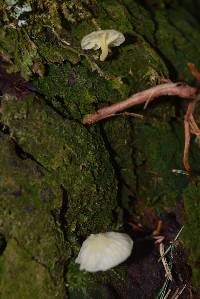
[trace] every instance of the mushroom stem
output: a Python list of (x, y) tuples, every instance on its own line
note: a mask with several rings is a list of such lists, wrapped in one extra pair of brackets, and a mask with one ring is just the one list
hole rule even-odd
[(102, 52), (100, 56), (100, 61), (104, 61), (106, 58), (108, 54), (108, 46), (106, 42), (106, 38), (105, 34), (102, 38), (101, 49)]

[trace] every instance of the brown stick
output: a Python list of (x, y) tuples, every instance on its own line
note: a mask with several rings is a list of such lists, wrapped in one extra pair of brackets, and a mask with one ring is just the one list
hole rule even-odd
[(191, 63), (189, 63), (187, 64), (194, 78), (198, 81), (200, 81), (200, 73), (196, 67), (195, 64)]
[(184, 117), (184, 132), (185, 136), (184, 141), (185, 139), (184, 146), (183, 163), (186, 170), (191, 174), (191, 169), (189, 161), (189, 155), (190, 141), (191, 137), (190, 124), (190, 120), (191, 116), (194, 111), (195, 106), (195, 102), (193, 101), (188, 104), (187, 110)]
[(99, 109), (96, 113), (87, 116), (83, 119), (82, 123), (85, 124), (92, 124), (104, 119), (108, 118), (118, 112), (120, 112), (133, 106), (144, 103), (148, 100), (148, 103), (152, 101), (156, 98), (162, 96), (177, 96), (181, 98), (190, 99), (194, 99), (196, 94), (198, 93), (197, 88), (195, 88), (183, 83), (165, 83), (148, 89), (137, 93), (133, 95), (127, 99), (118, 103), (116, 103), (110, 106)]
[(191, 176), (191, 174), (192, 172), (189, 161), (189, 156), (190, 140), (190, 127), (189, 123), (185, 118), (184, 121), (184, 132), (185, 138), (184, 145), (183, 162), (185, 168)]
[(183, 159), (183, 163), (185, 168), (192, 177), (192, 173), (189, 161), (189, 151), (190, 145), (191, 133), (197, 136), (199, 136), (200, 134), (200, 130), (195, 122), (193, 114), (197, 103), (198, 102), (200, 101), (200, 97), (198, 94), (195, 99), (188, 104), (187, 110), (184, 117), (184, 125), (185, 139), (184, 150)]

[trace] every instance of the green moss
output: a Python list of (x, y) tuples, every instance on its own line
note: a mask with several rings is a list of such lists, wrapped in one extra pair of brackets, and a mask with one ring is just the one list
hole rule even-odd
[(60, 252), (64, 250), (63, 244), (57, 242), (59, 238), (55, 228), (55, 224), (52, 216), (51, 211), (61, 206), (62, 194), (60, 187), (55, 184), (55, 180), (41, 167), (29, 159), (24, 160), (16, 156), (14, 143), (8, 137), (1, 134), (0, 138), (1, 142), (0, 156), (1, 174), (0, 185), (1, 193), (0, 197), (1, 205), (0, 209), (1, 221), (0, 231), (6, 238), (7, 245), (0, 259), (0, 266), (1, 280), (0, 284), (1, 292), (1, 298), (28, 298), (32, 297), (37, 298), (41, 297), (46, 298), (55, 298), (55, 293), (62, 297), (65, 293), (62, 274), (63, 266), (58, 270), (55, 265), (59, 259), (64, 258), (65, 254)]
[[(171, 120), (175, 113), (174, 109), (170, 104), (164, 103), (159, 103), (151, 111), (151, 119), (148, 119), (148, 113), (143, 121), (132, 118), (126, 119), (122, 117), (111, 121), (105, 124), (104, 128), (107, 136), (112, 153), (112, 158), (115, 162), (119, 174), (120, 188), (120, 195), (121, 205), (130, 212), (129, 206), (133, 198), (145, 198), (145, 204), (157, 208), (161, 209), (173, 206), (180, 197), (184, 187), (188, 184), (188, 177), (185, 175), (177, 175), (172, 172), (173, 169), (183, 169), (182, 159), (183, 151), (183, 128), (181, 123), (176, 123)], [(196, 162), (199, 156), (197, 147), (194, 147), (190, 157), (193, 169), (197, 171), (197, 167)]]
[(132, 25), (130, 21), (130, 15), (128, 11), (125, 7), (124, 5), (119, 4), (119, 2), (115, 1), (102, 1), (101, 12), (102, 12), (100, 16), (97, 20), (98, 23), (102, 24), (102, 29), (115, 29), (126, 34), (130, 33), (130, 35), (133, 31)]
[(63, 61), (67, 60), (74, 64), (78, 63), (80, 59), (78, 52), (74, 50), (69, 46), (62, 44), (58, 37), (53, 36), (51, 39), (45, 37), (44, 32), (40, 33), (41, 34), (37, 33), (37, 39), (36, 37), (31, 40), (28, 34), (25, 30), (21, 30), (14, 28), (9, 28), (5, 29), (1, 28), (0, 35), (0, 50), (2, 54), (12, 58), (14, 63), (10, 64), (7, 68), (7, 71), (12, 72), (20, 72), (22, 76), (26, 79), (28, 79), (34, 71), (34, 64), (36, 61), (40, 63), (44, 63), (45, 61), (58, 63), (62, 63)]
[[(55, 296), (60, 296), (60, 298), (64, 298), (64, 290), (56, 286), (52, 280), (44, 265), (39, 262), (34, 261), (28, 253), (22, 248), (21, 249), (13, 238), (9, 242), (4, 255), (0, 257), (1, 289), (1, 298), (9, 298), (13, 299), (18, 298), (55, 298)], [(59, 277), (57, 277), (57, 282), (59, 281)]]
[(62, 185), (66, 191), (67, 209), (64, 216), (66, 220), (66, 231), (68, 243), (72, 252), (77, 255), (80, 246), (75, 236), (85, 237), (91, 233), (99, 232), (116, 229), (118, 219), (116, 218), (117, 207), (116, 195), (117, 187), (114, 172), (112, 167), (109, 161), (109, 157), (105, 149), (104, 143), (97, 130), (94, 129), (89, 131), (81, 125), (73, 121), (65, 120), (43, 102), (43, 101), (32, 98), (26, 99), (26, 101), (15, 101), (15, 98), (10, 97), (4, 104), (5, 109), (3, 114), (2, 121), (9, 126), (11, 135), (22, 148), (36, 159), (48, 171), (55, 177), (57, 184)]
[(199, 29), (199, 23), (184, 7), (174, 3), (170, 9), (162, 9), (162, 4), (159, 9), (157, 8), (143, 7), (137, 4), (133, 1), (126, 0), (124, 3), (129, 9), (129, 13), (131, 13), (131, 18), (129, 17), (133, 27), (133, 29), (139, 39), (144, 38), (145, 42), (149, 43), (149, 46), (155, 50), (163, 60), (167, 66), (170, 72), (170, 75), (178, 80), (187, 80), (192, 81), (192, 76), (187, 67), (187, 62), (193, 62), (197, 66), (200, 64), (198, 43), (200, 38)]
[(87, 294), (88, 285), (92, 283), (91, 282), (92, 274), (88, 272), (83, 271), (79, 271), (79, 266), (77, 263), (76, 265), (74, 261), (70, 263), (68, 267), (67, 280), (70, 297), (71, 298), (73, 299), (75, 296), (74, 292), (79, 294), (79, 296), (86, 296)]
[(54, 65), (50, 65), (48, 74), (45, 77), (41, 78), (34, 83), (39, 90), (39, 92), (45, 95), (49, 102), (51, 102), (61, 113), (65, 113), (77, 119), (81, 119), (83, 115), (93, 112), (94, 108), (98, 101), (104, 102), (113, 102), (118, 100), (122, 97), (117, 89), (111, 90), (112, 79), (110, 82), (104, 78), (100, 77), (89, 69), (86, 68), (84, 64), (81, 64), (76, 67), (72, 67), (71, 65), (66, 63), (61, 66)]
[(32, 39), (37, 47), (38, 53), (40, 55), (40, 59), (44, 62), (55, 63), (61, 63), (66, 60), (67, 60), (73, 64), (79, 63), (80, 59), (80, 49), (76, 49), (71, 46), (71, 38), (68, 31), (64, 31), (62, 34), (57, 28), (57, 30), (52, 26), (48, 25), (38, 26), (34, 25), (31, 31), (31, 35)]
[(164, 122), (151, 121), (150, 123), (145, 123), (139, 120), (134, 127), (134, 136), (135, 158), (137, 168), (136, 172), (137, 172), (138, 183), (139, 197), (145, 198), (149, 205), (160, 205), (165, 207), (174, 205), (180, 194), (183, 184), (187, 182), (186, 178), (182, 176), (177, 177), (172, 173), (172, 169), (182, 169), (182, 157), (183, 145), (181, 139), (181, 128), (177, 127), (173, 128), (168, 124)]
[(129, 19), (130, 15), (127, 9), (117, 1), (102, 1), (98, 3), (97, 4), (95, 18), (90, 18), (80, 23), (76, 26), (73, 26), (71, 29), (72, 34), (74, 37), (74, 41), (78, 46), (80, 43), (80, 41), (84, 36), (93, 31), (101, 29), (114, 29), (119, 31), (125, 34), (133, 34), (132, 25)]
[[(162, 78), (172, 74), (175, 79), (192, 79), (185, 63), (192, 62), (199, 66), (199, 50), (197, 46), (199, 39), (198, 24), (184, 9), (174, 10), (161, 10), (166, 1), (161, 1), (157, 9), (149, 11), (134, 1), (78, 1), (74, 2), (56, 1), (53, 6), (50, 0), (43, 0), (38, 2), (30, 1), (34, 8), (27, 18), (28, 27), (22, 28), (11, 26), (11, 17), (7, 10), (4, 16), (0, 45), (1, 53), (13, 62), (5, 66), (8, 72), (20, 72), (25, 79), (30, 78), (41, 96), (34, 96), (24, 99), (17, 99), (8, 95), (2, 99), (3, 114), (0, 121), (9, 127), (10, 137), (3, 141), (0, 163), (4, 171), (1, 183), (3, 203), (0, 212), (3, 221), (2, 232), (8, 240), (8, 245), (1, 258), (0, 264), (5, 287), (4, 298), (13, 298), (10, 291), (13, 275), (12, 268), (20, 273), (19, 280), (23, 281), (23, 274), (32, 277), (35, 273), (41, 276), (42, 286), (40, 286), (38, 280), (31, 278), (31, 287), (19, 288), (18, 298), (37, 297), (40, 291), (43, 298), (54, 296), (57, 292), (62, 295), (64, 286), (62, 261), (69, 263), (66, 276), (72, 298), (88, 297), (93, 286), (101, 282), (118, 281), (112, 271), (107, 274), (101, 273), (94, 276), (79, 271), (74, 261), (80, 247), (80, 241), (92, 232), (104, 231), (118, 228), (121, 223), (119, 219), (121, 212), (117, 200), (122, 207), (130, 211), (131, 200), (136, 197), (145, 199), (145, 204), (161, 209), (174, 205), (177, 199), (181, 198), (183, 190), (188, 184), (188, 176), (172, 174), (172, 168), (182, 169), (183, 135), (183, 128), (177, 117), (174, 104), (165, 102), (148, 105), (145, 120), (138, 120), (119, 118), (109, 120), (105, 125), (86, 128), (79, 123), (84, 115), (93, 112), (99, 106), (120, 101), (135, 92), (160, 83)], [(126, 42), (119, 47), (113, 48), (105, 62), (95, 60), (96, 52), (83, 53), (79, 45), (83, 36), (99, 27), (117, 29), (125, 34)], [(196, 214), (189, 219), (190, 209), (187, 205), (187, 190), (185, 197), (188, 218), (187, 243), (192, 244), (191, 234), (198, 226)], [(195, 171), (200, 169), (195, 161), (200, 157), (197, 147), (193, 145), (190, 158)], [(16, 156), (11, 140), (12, 139), (24, 150), (23, 159)], [(198, 253), (194, 247), (195, 255), (191, 255), (191, 262), (197, 282), (198, 272), (196, 265)], [(36, 72), (41, 78), (32, 77), (36, 63), (43, 71)], [(52, 291), (52, 274), (59, 282)], [(15, 251), (15, 264), (10, 260)], [(40, 258), (32, 261), (32, 255)], [(44, 263), (48, 271), (38, 261)], [(20, 241), (20, 246), (13, 237)], [(122, 276), (119, 270), (119, 281)], [(27, 230), (31, 232), (27, 237)], [(47, 286), (51, 290), (48, 294)], [(97, 292), (101, 293), (102, 287)]]
[(173, 68), (177, 73), (177, 78), (180, 80), (185, 80), (190, 81), (193, 79), (191, 74), (187, 67), (187, 63), (190, 62), (195, 63), (196, 67), (200, 64), (198, 42), (200, 37), (199, 30), (199, 25), (194, 18), (190, 15), (183, 9), (177, 10), (169, 10), (167, 13), (163, 11), (157, 12), (155, 16), (155, 21), (157, 24), (157, 30), (155, 34), (156, 41), (159, 48), (163, 56), (166, 57)]
[(133, 27), (134, 31), (140, 39), (143, 37), (147, 38), (149, 42), (153, 45), (154, 41), (154, 35), (156, 24), (155, 24), (153, 19), (152, 18), (151, 12), (146, 9), (141, 5), (140, 5), (134, 1), (128, 0), (123, 0), (124, 4), (127, 8), (131, 17), (130, 16), (130, 21)]
[(37, 50), (35, 45), (30, 39), (26, 31), (13, 28), (9, 28), (5, 29), (1, 28), (0, 33), (0, 50), (3, 54), (8, 55), (12, 58), (13, 62), (13, 63), (8, 66), (7, 69), (10, 72), (21, 72), (21, 75), (27, 80), (31, 73), (31, 67), (33, 63), (33, 60), (37, 58)]
[[(128, 119), (122, 117), (106, 123), (104, 127), (105, 132), (107, 140), (109, 144), (111, 153), (112, 161), (113, 159), (118, 175), (119, 187), (120, 197), (120, 201), (123, 208), (129, 210), (131, 198), (135, 196), (136, 188), (135, 164), (134, 160), (133, 133), (131, 124)], [(120, 138), (121, 135), (124, 138)], [(118, 136), (118, 138), (115, 137)]]
[(98, 298), (103, 298), (104, 294), (106, 299), (109, 294), (107, 290), (103, 286), (108, 286), (112, 288), (119, 294), (123, 294), (123, 289), (127, 276), (127, 270), (126, 266), (119, 265), (116, 269), (112, 269), (104, 272), (88, 273), (90, 272), (81, 271), (77, 272), (78, 267), (79, 266), (73, 263), (69, 263), (69, 269), (67, 279), (69, 290), (69, 294), (71, 299), (82, 298), (94, 298), (94, 296)]
[(32, 0), (29, 1), (34, 5), (35, 9), (33, 16), (30, 21), (34, 26), (36, 22), (41, 28), (41, 25), (51, 26), (52, 27), (59, 31), (62, 29), (62, 21), (69, 26), (77, 23), (84, 20), (91, 19), (92, 15), (90, 10), (95, 11), (96, 4), (94, 0), (90, 0), (64, 1), (65, 0), (57, 1), (59, 0), (53, 2), (53, 4), (51, 0), (41, 0), (40, 2)]
[(117, 75), (121, 77), (123, 84), (127, 87), (123, 95), (124, 97), (130, 95), (130, 94), (157, 84), (158, 84), (163, 76), (167, 77), (168, 73), (165, 65), (155, 51), (144, 41), (139, 42), (135, 42), (134, 44), (126, 45), (119, 47), (117, 59), (115, 57), (110, 61), (105, 62), (105, 70), (113, 75), (117, 76)]
[[(76, 225), (79, 232), (83, 230), (85, 233), (102, 229), (102, 230), (111, 225), (112, 221), (112, 211), (116, 206), (115, 198), (116, 186), (113, 170), (109, 162), (102, 140), (95, 131), (90, 132), (79, 124), (68, 120), (64, 122), (60, 116), (42, 102), (31, 98), (23, 102), (17, 102), (11, 99), (7, 102), (4, 115), (2, 120), (10, 127), (11, 133), (23, 149), (35, 157), (44, 167), (53, 172), (61, 183), (65, 186), (69, 193), (69, 209), (72, 213), (69, 212), (68, 218), (70, 227)], [(82, 213), (87, 215), (84, 225), (80, 219)], [(101, 222), (103, 218), (105, 222)]]

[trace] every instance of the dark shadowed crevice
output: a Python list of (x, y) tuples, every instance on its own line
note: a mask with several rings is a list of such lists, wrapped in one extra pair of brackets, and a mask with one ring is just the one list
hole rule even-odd
[[(0, 93), (2, 97), (5, 94), (10, 94), (16, 97), (18, 101), (23, 100), (25, 100), (26, 97), (30, 95), (32, 95), (35, 90), (33, 86), (27, 81), (23, 78), (19, 72), (17, 73), (13, 73), (11, 74), (7, 72), (5, 68), (1, 66), (0, 69)], [(0, 58), (0, 62), (3, 66), (3, 64)]]
[(37, 94), (38, 98), (39, 99), (43, 98), (42, 99), (49, 108), (50, 108), (60, 116), (64, 121), (68, 121), (76, 123), (81, 124), (81, 120), (79, 119), (74, 118), (68, 110), (64, 102), (63, 98), (59, 96), (55, 96), (54, 98), (59, 104), (60, 107), (58, 108), (53, 105), (52, 100), (54, 99), (50, 98), (48, 99), (45, 94), (41, 93), (36, 87), (35, 89), (35, 94)]
[(10, 130), (8, 126), (3, 123), (0, 122), (0, 130), (3, 134), (10, 135)]
[(67, 108), (64, 102), (63, 98), (62, 98), (58, 96), (55, 97), (55, 98), (59, 103), (61, 109), (57, 108), (52, 104), (51, 99), (49, 102), (46, 98), (45, 100), (46, 104), (60, 116), (66, 121), (69, 121), (75, 123), (81, 124), (81, 120), (79, 119), (74, 118), (70, 113)]
[(20, 145), (14, 140), (12, 139), (15, 149), (16, 154), (19, 158), (23, 160), (27, 160), (29, 159), (31, 160), (44, 169), (48, 172), (50, 171), (44, 167), (41, 163), (36, 160), (34, 156), (29, 153), (24, 151)]
[(62, 185), (61, 188), (63, 193), (62, 198), (62, 203), (60, 209), (59, 217), (58, 222), (59, 220), (60, 227), (63, 233), (65, 240), (67, 237), (67, 224), (66, 215), (68, 208), (68, 196), (67, 191)]
[[(131, 155), (134, 166), (134, 169), (133, 169), (135, 177), (135, 191), (137, 195), (139, 192), (139, 186), (140, 188), (139, 179), (139, 171), (140, 171), (134, 155), (136, 154), (136, 149), (134, 145), (134, 144), (133, 142), (132, 149), (132, 155)], [(134, 122), (132, 121), (128, 122), (130, 123), (132, 138), (134, 141), (134, 133), (135, 129), (134, 126)], [(142, 162), (145, 164), (145, 161)], [(141, 164), (140, 166), (142, 166)]]
[(115, 157), (118, 155), (112, 147), (109, 141), (105, 130), (103, 126), (103, 125), (100, 124), (100, 132), (102, 137), (104, 141), (105, 146), (109, 154), (110, 161), (114, 169), (117, 181), (118, 188), (117, 189), (117, 198), (116, 196), (117, 202), (119, 207), (124, 211), (121, 200), (122, 196), (122, 188), (123, 184), (127, 189), (131, 189), (130, 188), (124, 180), (121, 175), (120, 171), (120, 167), (117, 163), (115, 159)]
[(0, 257), (4, 252), (6, 248), (7, 244), (7, 242), (5, 236), (2, 234), (0, 234)]
[[(60, 228), (62, 231), (64, 238), (65, 241), (67, 241), (67, 227), (66, 213), (68, 209), (68, 195), (66, 190), (62, 186), (63, 195), (62, 200), (62, 204), (60, 210), (59, 218)], [(69, 298), (69, 296), (67, 284), (67, 276), (69, 260), (64, 260), (63, 263), (63, 278), (65, 290), (65, 298)]]
[[(67, 224), (66, 215), (68, 208), (68, 197), (67, 190), (62, 186), (61, 185), (62, 193), (62, 201), (61, 206), (59, 209), (55, 209), (51, 211), (52, 216), (54, 220), (55, 225), (59, 227), (59, 229), (62, 232), (65, 243), (67, 243), (68, 240), (67, 235)], [(62, 270), (62, 274), (64, 285), (65, 291), (65, 295), (64, 299), (70, 298), (69, 297), (69, 295), (67, 285), (67, 276), (69, 260), (64, 256), (62, 258), (61, 256)]]

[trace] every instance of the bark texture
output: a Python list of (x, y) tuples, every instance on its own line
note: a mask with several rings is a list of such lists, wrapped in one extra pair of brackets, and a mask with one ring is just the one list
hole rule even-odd
[[(200, 22), (197, 15), (198, 1), (153, 1), (113, 0), (97, 1), (93, 0), (63, 1), (35, 0), (14, 2), (0, 0), (1, 23), (0, 30), (0, 81), (1, 99), (0, 166), (1, 170), (0, 187), (0, 295), (1, 299), (56, 298), (155, 298), (164, 280), (164, 272), (157, 272), (157, 283), (148, 292), (135, 276), (129, 262), (105, 273), (92, 274), (81, 272), (74, 262), (82, 242), (89, 234), (111, 230), (130, 230), (128, 223), (130, 218), (145, 225), (145, 216), (151, 208), (164, 221), (171, 213), (175, 218), (175, 229), (185, 224), (182, 239), (189, 252), (189, 262), (193, 272), (192, 285), (195, 290), (200, 289), (200, 239), (199, 235), (200, 221), (200, 184), (198, 174), (200, 170), (200, 154), (198, 140), (193, 140), (191, 148), (191, 165), (197, 176), (196, 184), (191, 183), (185, 174), (173, 174), (172, 169), (182, 169), (184, 103), (165, 99), (149, 105), (144, 112), (142, 106), (132, 111), (144, 114), (144, 120), (120, 116), (88, 128), (81, 123), (82, 119), (104, 105), (113, 104), (133, 94), (162, 82), (163, 78), (195, 84), (187, 65), (188, 61), (200, 68)], [(82, 36), (99, 29), (115, 29), (124, 33), (126, 40), (119, 48), (113, 48), (105, 62), (97, 61), (98, 51), (83, 52), (80, 47)], [(30, 5), (32, 11), (16, 15), (16, 7), (22, 8), (24, 4)], [(136, 262), (136, 267), (147, 274), (149, 259), (145, 257), (146, 268)], [(19, 20), (23, 20), (27, 23), (21, 26)], [(152, 260), (157, 264), (157, 255)], [(177, 211), (181, 205), (181, 214)]]

